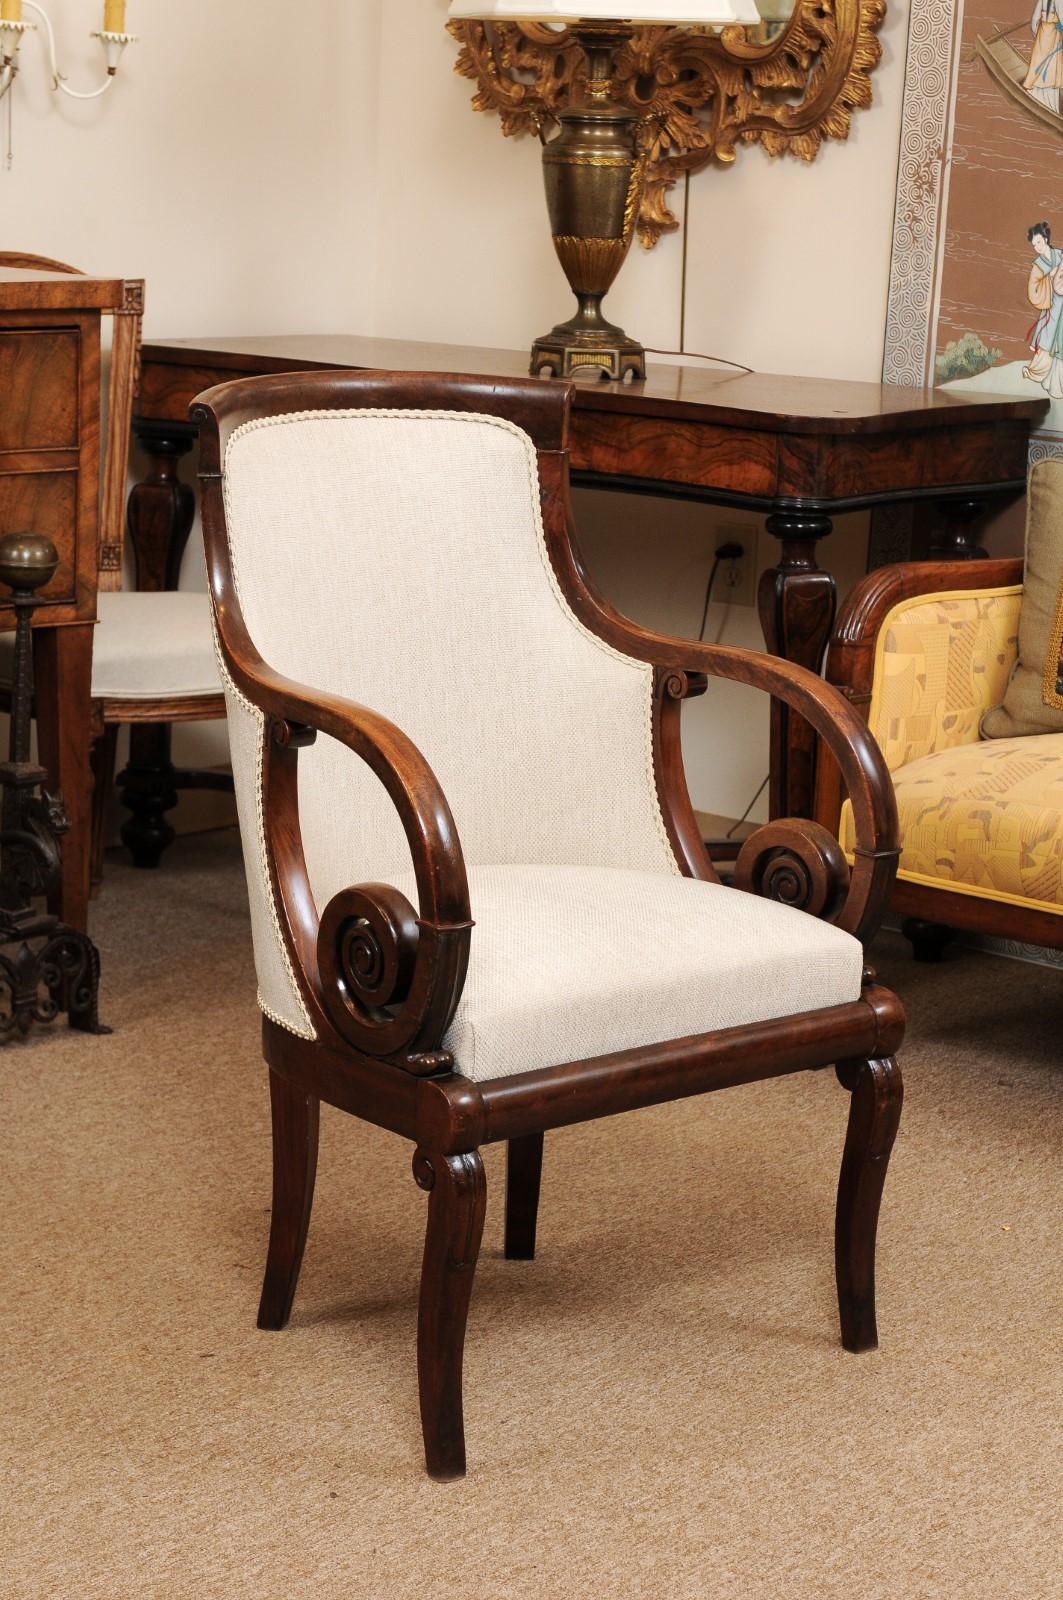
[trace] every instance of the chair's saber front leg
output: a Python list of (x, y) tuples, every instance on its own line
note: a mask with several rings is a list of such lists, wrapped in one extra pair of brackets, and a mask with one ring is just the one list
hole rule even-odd
[(418, 1149), (412, 1166), (417, 1185), (430, 1193), (420, 1292), (418, 1328), (418, 1376), (426, 1465), (430, 1477), (443, 1480), (464, 1477), (466, 1467), (462, 1396), (462, 1373), (464, 1340), (474, 1275), (483, 1231), (486, 1202), (486, 1177), (479, 1152), (436, 1156)]
[(257, 1323), (261, 1329), (278, 1330), (287, 1325), (298, 1280), (309, 1225), (317, 1167), (320, 1101), (271, 1069), (270, 1074), (273, 1150), (273, 1198), (268, 1256)]
[(893, 1058), (838, 1063), (838, 1079), (851, 1093), (850, 1112), (837, 1196), (835, 1255), (842, 1342), (847, 1351), (860, 1352), (878, 1347), (875, 1302), (875, 1254), (878, 1216), (888, 1165), (901, 1114), (904, 1087), (899, 1066)]

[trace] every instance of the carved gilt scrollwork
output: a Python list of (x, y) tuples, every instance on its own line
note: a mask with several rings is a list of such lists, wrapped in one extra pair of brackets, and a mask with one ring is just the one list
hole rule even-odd
[[(618, 55), (613, 87), (620, 102), (644, 118), (644, 139), (649, 168), (638, 225), (639, 238), (646, 249), (680, 225), (668, 204), (668, 192), (680, 178), (711, 163), (732, 164), (739, 144), (760, 142), (771, 156), (790, 153), (809, 162), (825, 138), (846, 139), (853, 110), (871, 103), (870, 75), (882, 55), (876, 35), (885, 15), (885, 0), (795, 0), (793, 14), (773, 38), (758, 40), (755, 31), (732, 25), (718, 34), (671, 27), (639, 26)], [(534, 133), (543, 138), (551, 123), (583, 87), (584, 55), (568, 33), (537, 24), (452, 21), (447, 27), (461, 47), (455, 70), (476, 84), (473, 109), (498, 114), (506, 136)]]
[(734, 878), (735, 887), (790, 906), (826, 920), (832, 920), (845, 903), (850, 888), (850, 869), (838, 841), (825, 827), (809, 820), (787, 819), (762, 826), (745, 841), (736, 862)]

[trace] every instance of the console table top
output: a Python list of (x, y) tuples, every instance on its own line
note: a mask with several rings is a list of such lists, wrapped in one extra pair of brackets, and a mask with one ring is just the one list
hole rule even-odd
[[(736, 371), (729, 368), (659, 362), (650, 365), (646, 380), (625, 383), (587, 378), (576, 381), (576, 409), (692, 420), (710, 409), (716, 422), (783, 432), (857, 434), (933, 429), (1003, 419), (1039, 419), (1047, 409), (1047, 400), (990, 393)], [(234, 375), (328, 367), (462, 373), (510, 378), (528, 376), (527, 352), (340, 334), (296, 334), (150, 341), (143, 348), (144, 364), (153, 368), (223, 368)], [(153, 406), (142, 407), (150, 417)]]

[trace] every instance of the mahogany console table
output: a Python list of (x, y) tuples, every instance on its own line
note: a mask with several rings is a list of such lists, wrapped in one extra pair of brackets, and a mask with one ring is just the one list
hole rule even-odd
[[(817, 548), (839, 513), (900, 501), (935, 500), (952, 523), (948, 541), (952, 554), (974, 554), (978, 515), (993, 503), (1025, 492), (1029, 434), (1049, 402), (878, 384), (737, 373), (726, 369), (657, 364), (635, 384), (583, 379), (577, 386), (571, 447), (574, 483), (728, 504), (766, 513), (768, 530), (781, 541), (779, 560), (760, 579), (758, 606), (767, 647), (818, 671), (833, 624), (835, 581), (817, 562)], [(130, 495), (130, 531), (158, 587), (174, 582), (192, 516), (178, 489), (178, 460), (195, 442), (187, 408), (201, 390), (238, 376), (335, 367), (460, 373), (510, 378), (527, 374), (527, 355), (521, 352), (339, 335), (167, 340), (145, 345), (135, 435), (153, 462), (150, 474)], [(811, 815), (816, 743), (809, 727), (773, 704), (771, 815)]]

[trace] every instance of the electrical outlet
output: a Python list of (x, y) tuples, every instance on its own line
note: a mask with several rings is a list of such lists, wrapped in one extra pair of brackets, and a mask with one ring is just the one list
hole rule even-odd
[(742, 545), (744, 552), (741, 558), (721, 561), (717, 578), (715, 597), (722, 603), (753, 607), (756, 602), (757, 577), (756, 562), (757, 535), (755, 529), (746, 524), (716, 524), (717, 545), (732, 541)]

